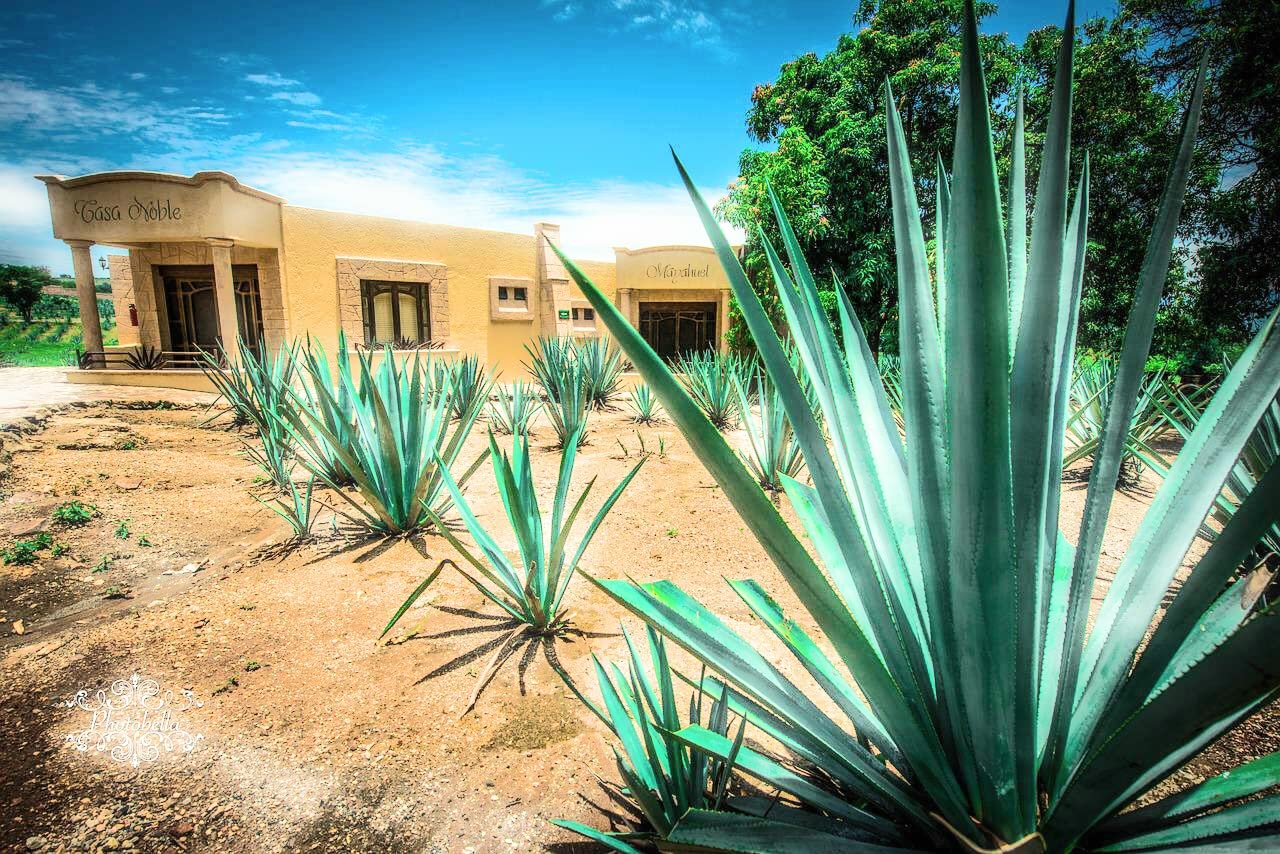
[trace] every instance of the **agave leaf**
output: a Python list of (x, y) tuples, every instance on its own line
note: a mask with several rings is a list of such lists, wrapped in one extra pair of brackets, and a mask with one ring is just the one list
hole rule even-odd
[(1141, 270), (1138, 289), (1128, 322), (1120, 367), (1091, 476), (1077, 544), (1077, 559), (1073, 572), (1066, 619), (1067, 631), (1062, 670), (1049, 745), (1047, 778), (1062, 781), (1062, 753), (1071, 723), (1081, 670), (1081, 658), (1094, 576), (1102, 548), (1102, 539), (1119, 471), (1126, 436), (1136, 403), (1142, 373), (1150, 348), (1156, 315), (1168, 270), (1173, 240), (1182, 207), (1200, 115), (1207, 58), (1205, 54), (1184, 121), (1179, 151), (1169, 174)]
[[(853, 827), (860, 828), (883, 840), (901, 839), (901, 833), (895, 825), (883, 818), (856, 807), (822, 790), (803, 777), (787, 769), (767, 756), (748, 747), (739, 747), (735, 763), (738, 768), (770, 785), (795, 795), (833, 815), (843, 818)], [(689, 725), (672, 734), (676, 739), (699, 751), (726, 761), (734, 748), (734, 742), (701, 726)]]
[(1171, 761), (1185, 761), (1186, 746), (1194, 743), (1199, 735), (1220, 730), (1280, 692), (1280, 663), (1274, 655), (1274, 626), (1276, 606), (1259, 613), (1172, 680), (1104, 741), (1106, 749), (1093, 752), (1063, 790), (1046, 823), (1045, 834), (1052, 846), (1069, 846), (1090, 826), (1111, 813), (1137, 793), (1130, 790), (1136, 785), (1149, 786), (1153, 781), (1149, 772)]
[(1100, 838), (1116, 840), (1130, 838), (1172, 825), (1190, 816), (1205, 812), (1235, 800), (1250, 797), (1273, 787), (1280, 776), (1280, 750), (1246, 763), (1149, 805), (1122, 814), (1101, 824), (1098, 829)]
[(808, 854), (819, 851), (835, 854), (884, 854), (914, 850), (876, 844), (834, 835), (786, 822), (728, 812), (716, 812), (704, 810), (691, 810), (677, 825), (668, 837), (668, 842), (690, 846), (699, 851), (765, 852), (769, 854)]
[(1113, 852), (1151, 850), (1161, 850), (1191, 842), (1206, 842), (1225, 841), (1245, 832), (1266, 828), (1264, 837), (1274, 844), (1280, 836), (1280, 794), (1235, 805), (1214, 813), (1185, 821), (1174, 826), (1137, 835), (1103, 847), (1098, 851)]
[(730, 585), (749, 607), (787, 646), (818, 684), (850, 719), (858, 734), (871, 741), (899, 767), (907, 767), (905, 761), (873, 712), (840, 676), (825, 655), (802, 628), (786, 618), (778, 605), (757, 582), (751, 580), (731, 581)]
[(1140, 524), (1104, 600), (1081, 663), (1087, 678), (1072, 721), (1064, 757), (1066, 769), (1078, 761), (1094, 737), (1094, 730), (1119, 688), (1167, 589), (1196, 533), (1197, 527), (1267, 405), (1280, 389), (1280, 341), (1274, 313), (1227, 377)]
[(611, 850), (623, 854), (643, 854), (642, 850), (627, 843), (613, 834), (606, 833), (578, 822), (553, 818), (552, 824), (579, 834), (604, 845)]
[(948, 441), (951, 448), (950, 537), (951, 610), (960, 666), (961, 712), (967, 717), (979, 789), (969, 794), (973, 808), (1002, 839), (1019, 839), (1033, 828), (1026, 826), (1025, 787), (1015, 766), (1023, 708), (1017, 694), (1017, 656), (1030, 654), (1008, 642), (1018, 631), (1017, 583), (1012, 572), (988, 572), (989, 567), (1014, 565), (1013, 517), (1010, 464), (1008, 272), (988, 108), (971, 3), (966, 5), (951, 206), (967, 215), (951, 219), (950, 245), (967, 249), (949, 253), (946, 330), (948, 375), (965, 377), (965, 383), (947, 383)]

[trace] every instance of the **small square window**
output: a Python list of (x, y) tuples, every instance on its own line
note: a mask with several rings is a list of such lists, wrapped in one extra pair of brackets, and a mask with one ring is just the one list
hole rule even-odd
[(589, 321), (594, 321), (595, 317), (594, 310), (593, 308), (583, 308), (583, 319)]
[(491, 277), (489, 291), (491, 319), (498, 321), (529, 321), (535, 319), (532, 315), (530, 301), (530, 287), (526, 284), (516, 284), (526, 280), (501, 277)]

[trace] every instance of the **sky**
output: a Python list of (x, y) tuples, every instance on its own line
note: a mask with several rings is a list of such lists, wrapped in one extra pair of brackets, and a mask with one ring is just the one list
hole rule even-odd
[[(0, 7), (0, 262), (45, 264), (55, 273), (70, 273), (70, 251), (52, 237), (46, 193), (34, 174), (79, 175), (121, 168), (183, 173), (220, 168), (247, 183), (304, 206), (526, 233), (539, 221), (559, 222), (566, 250), (580, 258), (612, 259), (612, 247), (707, 242), (671, 163), (668, 145), (675, 148), (709, 200), (721, 197), (749, 140), (743, 124), (753, 86), (775, 79), (780, 64), (807, 52), (826, 53), (852, 25), (855, 0), (515, 0), (334, 3), (330, 2), (60, 2), (9, 0)], [(1020, 39), (1034, 27), (1059, 22), (1063, 3), (1007, 2), (983, 28)]]

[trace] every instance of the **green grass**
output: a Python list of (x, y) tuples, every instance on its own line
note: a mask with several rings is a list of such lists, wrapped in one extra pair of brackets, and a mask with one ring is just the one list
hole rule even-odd
[[(36, 319), (27, 325), (16, 313), (6, 309), (0, 312), (0, 365), (28, 367), (53, 366), (70, 366), (74, 360), (75, 352), (81, 341), (81, 325), (78, 318), (68, 319), (64, 318)], [(118, 343), (118, 333), (114, 328), (104, 332), (104, 345), (114, 345)]]

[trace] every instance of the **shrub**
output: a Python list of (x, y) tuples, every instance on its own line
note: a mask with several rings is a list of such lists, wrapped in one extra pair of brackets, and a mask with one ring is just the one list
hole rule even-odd
[(72, 500), (56, 507), (52, 514), (52, 518), (56, 523), (68, 527), (81, 527), (87, 524), (93, 518), (98, 515), (98, 509), (93, 505), (84, 503), (78, 500)]
[[(966, 2), (953, 176), (945, 248), (937, 282), (931, 280), (902, 125), (886, 86), (888, 153), (898, 266), (905, 439), (873, 390), (878, 375), (846, 297), (839, 304), (844, 353), (821, 310), (815, 283), (776, 196), (770, 194), (790, 266), (764, 241), (790, 334), (804, 351), (831, 437), (824, 440), (770, 320), (694, 183), (680, 167), (802, 447), (813, 483), (788, 490), (815, 553), (803, 545), (695, 402), (619, 312), (565, 255), (560, 258), (609, 330), (659, 397), (807, 613), (794, 623), (751, 581), (733, 588), (796, 658), (822, 693), (813, 700), (767, 655), (673, 583), (593, 579), (605, 593), (708, 666), (734, 708), (795, 758), (786, 765), (766, 749), (736, 763), (739, 770), (794, 798), (805, 809), (751, 816), (735, 810), (686, 812), (667, 837), (669, 843), (732, 850), (864, 850), (864, 846), (1052, 851), (1275, 844), (1276, 796), (1258, 797), (1280, 781), (1275, 754), (1135, 811), (1126, 808), (1280, 691), (1280, 660), (1275, 655), (1276, 609), (1224, 588), (1273, 518), (1280, 478), (1250, 494), (1220, 537), (1171, 591), (1198, 526), (1263, 413), (1280, 390), (1280, 331), (1273, 313), (1223, 383), (1157, 494), (1117, 569), (1087, 634), (1104, 530), (1147, 357), (1190, 166), (1204, 85), (1201, 70), (1143, 266), (1074, 548), (1056, 529), (1061, 493), (1061, 448), (1087, 237), (1089, 173), (1086, 159), (1073, 205), (1068, 190), (1073, 22), (1065, 28), (1040, 169), (1029, 253), (1026, 249), (1024, 174), (1013, 168), (1008, 232), (1003, 220), (973, 5)], [(716, 758), (727, 758), (730, 744), (699, 726), (685, 726), (674, 737)], [(1023, 162), (1024, 132), (1019, 109), (1014, 128), (1015, 165)], [(937, 323), (934, 290), (946, 309)], [(801, 623), (825, 636), (821, 646)]]
[(0, 553), (5, 565), (29, 565), (35, 563), (39, 552), (48, 549), (52, 546), (52, 538), (47, 532), (40, 532), (35, 537), (14, 542), (11, 546)]

